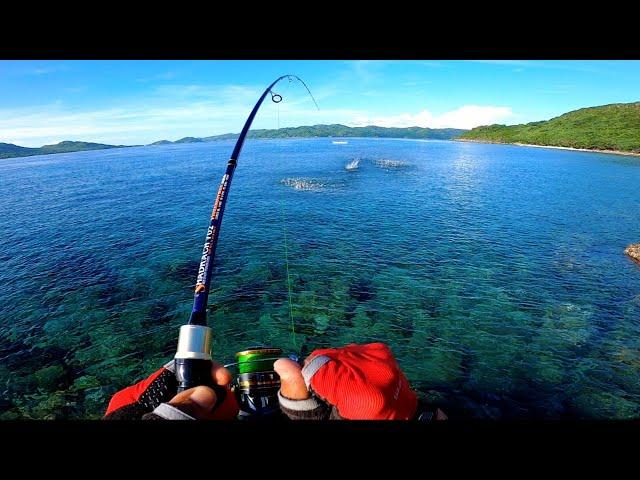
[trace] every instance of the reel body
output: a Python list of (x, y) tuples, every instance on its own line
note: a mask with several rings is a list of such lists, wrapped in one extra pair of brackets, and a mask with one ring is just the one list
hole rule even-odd
[(232, 387), (240, 409), (237, 419), (244, 420), (253, 419), (258, 420), (275, 419), (282, 416), (279, 406), (278, 393), (280, 386), (280, 378), (273, 368), (273, 364), (282, 354), (282, 349), (262, 346), (255, 346), (236, 353), (237, 362), (230, 365), (237, 365), (238, 372)]

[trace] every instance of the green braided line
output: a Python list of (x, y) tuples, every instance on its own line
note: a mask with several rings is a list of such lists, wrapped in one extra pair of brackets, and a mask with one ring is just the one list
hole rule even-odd
[(297, 348), (296, 336), (295, 327), (292, 310), (291, 291), (291, 286), (289, 268), (287, 239), (285, 218), (284, 211), (284, 201), (281, 197), (281, 204), (282, 220), (284, 241), (285, 253), (285, 259), (287, 280), (288, 298), (290, 319), (292, 332), (292, 336), (294, 347)]

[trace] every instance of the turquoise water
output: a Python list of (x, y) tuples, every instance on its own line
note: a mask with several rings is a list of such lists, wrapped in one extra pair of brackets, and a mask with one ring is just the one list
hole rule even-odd
[[(622, 254), (628, 243), (640, 241), (640, 159), (619, 156), (521, 147), (437, 141), (350, 139), (348, 145), (333, 145), (330, 139), (249, 140), (240, 159), (222, 227), (210, 303), (215, 356), (223, 362), (232, 362), (234, 352), (261, 341), (292, 350), (374, 341), (388, 342), (414, 387), (455, 418), (639, 418), (640, 410), (640, 267)], [(173, 356), (178, 327), (188, 318), (200, 254), (215, 194), (233, 144), (221, 142), (109, 150), (2, 160), (0, 166), (0, 418), (93, 418), (101, 416), (112, 393), (150, 374)], [(288, 237), (295, 343), (288, 311), (283, 236), (283, 213)], [(356, 158), (360, 159), (356, 169), (345, 169)]]

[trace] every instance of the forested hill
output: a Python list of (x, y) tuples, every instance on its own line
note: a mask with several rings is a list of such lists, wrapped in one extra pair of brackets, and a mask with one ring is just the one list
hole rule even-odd
[(502, 125), (494, 125), (477, 127), (461, 135), (460, 139), (501, 143), (518, 143), (565, 147), (640, 153), (640, 101), (635, 103), (615, 104), (579, 109), (545, 121), (510, 126)]
[[(450, 128), (440, 129), (434, 129), (417, 127), (397, 128), (391, 128), (375, 126), (359, 127), (350, 127), (338, 124), (320, 125), (282, 128), (278, 129), (258, 129), (249, 131), (247, 138), (259, 139), (274, 138), (319, 137), (337, 137), (341, 138), (348, 137), (391, 138), (424, 139), (436, 139), (449, 140), (459, 136), (468, 130)], [(160, 145), (170, 143), (190, 143), (234, 139), (238, 137), (239, 133), (224, 134), (200, 138), (188, 137), (172, 142), (165, 140), (155, 142), (151, 145)]]
[(64, 141), (57, 144), (47, 145), (38, 148), (24, 147), (7, 143), (0, 143), (0, 159), (18, 157), (59, 153), (66, 153), (78, 151), (117, 148), (121, 148), (125, 146), (110, 145), (97, 143), (87, 142)]

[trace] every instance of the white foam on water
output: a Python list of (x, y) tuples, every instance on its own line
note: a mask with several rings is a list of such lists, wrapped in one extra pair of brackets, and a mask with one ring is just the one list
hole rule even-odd
[(324, 189), (327, 185), (326, 183), (319, 180), (312, 179), (298, 178), (285, 178), (280, 181), (281, 184), (294, 188), (295, 190), (314, 191), (319, 191)]
[(373, 160), (373, 163), (378, 166), (384, 168), (399, 168), (408, 167), (410, 164), (406, 162), (397, 160), (381, 159), (375, 159), (377, 160)]
[(353, 160), (346, 165), (345, 168), (348, 171), (352, 171), (357, 170), (359, 165), (360, 160), (359, 158)]

